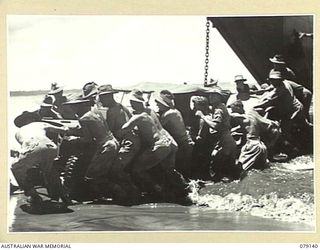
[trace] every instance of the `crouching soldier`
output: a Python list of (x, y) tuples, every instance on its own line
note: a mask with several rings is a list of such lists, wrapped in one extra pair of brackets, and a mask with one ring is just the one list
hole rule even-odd
[(34, 176), (37, 171), (36, 167), (40, 170), (41, 178), (48, 192), (48, 196), (53, 200), (57, 201), (61, 198), (65, 205), (72, 204), (62, 186), (59, 175), (53, 164), (58, 152), (57, 145), (47, 137), (46, 133), (65, 134), (69, 128), (54, 126), (44, 122), (39, 122), (33, 113), (24, 113), (17, 117), (14, 122), (16, 126), (20, 128), (16, 134), (16, 139), (21, 146), (18, 160), (11, 167), (12, 172), (19, 186), (24, 192), (26, 196), (30, 197), (30, 202), (33, 208), (41, 209), (43, 202), (41, 197), (34, 188), (35, 184)]
[(109, 128), (101, 112), (95, 107), (91, 107), (89, 100), (83, 99), (85, 100), (76, 100), (65, 103), (65, 105), (70, 105), (79, 118), (79, 122), (81, 126), (81, 136), (72, 139), (73, 142), (91, 142), (92, 147), (95, 147), (95, 152), (86, 171), (85, 178), (88, 181), (92, 183), (92, 188), (96, 195), (100, 198), (104, 197), (108, 192), (111, 192), (113, 199), (117, 202), (123, 202), (126, 198), (125, 192), (118, 183), (113, 183), (110, 177), (110, 171), (113, 163), (117, 156), (117, 152), (119, 147), (119, 143), (114, 137)]
[[(144, 147), (133, 163), (132, 170), (134, 178), (145, 186), (151, 192), (162, 198), (166, 195), (175, 193), (177, 199), (182, 199), (186, 198), (187, 192), (187, 186), (181, 174), (175, 170), (175, 157), (177, 149), (176, 143), (166, 130), (164, 130), (155, 112), (145, 106), (145, 102), (142, 91), (135, 90), (131, 92), (130, 100), (134, 113), (127, 123), (122, 126), (122, 133), (124, 134), (131, 131), (136, 126)], [(148, 171), (158, 166), (160, 167), (166, 181), (166, 185), (172, 188), (168, 193), (164, 193), (164, 188), (159, 180), (155, 181)]]
[(181, 115), (180, 111), (175, 108), (173, 98), (173, 94), (167, 90), (163, 90), (156, 96), (155, 100), (159, 110), (160, 117), (160, 121), (162, 125), (170, 134), (178, 144), (178, 149), (176, 159), (176, 169), (186, 177), (190, 177), (191, 173), (191, 163), (193, 147), (194, 143), (191, 138), (187, 132), (182, 115)]
[(213, 148), (211, 154), (211, 175), (215, 181), (219, 181), (226, 177), (228, 179), (236, 179), (239, 177), (240, 171), (236, 165), (236, 154), (237, 146), (235, 141), (231, 135), (230, 130), (230, 117), (226, 107), (223, 103), (223, 96), (221, 88), (214, 88), (209, 91), (209, 102), (212, 106), (212, 109), (209, 115), (205, 115), (202, 111), (198, 110), (195, 115), (200, 117), (201, 119), (208, 128), (212, 138), (212, 142)]
[(245, 119), (243, 120), (244, 126), (247, 132), (246, 135), (246, 144), (242, 147), (238, 162), (240, 167), (245, 171), (252, 168), (259, 169), (263, 169), (267, 167), (268, 148), (272, 153), (272, 148), (277, 140), (279, 136), (279, 123), (276, 122), (261, 116), (254, 110), (250, 110), (247, 115), (244, 115)]
[[(194, 122), (192, 123), (191, 132), (192, 137), (195, 142), (193, 149), (192, 158), (192, 167), (191, 165), (192, 178), (205, 180), (210, 179), (209, 172), (209, 166), (211, 157), (212, 147), (213, 142), (212, 141), (212, 137), (209, 131), (209, 127), (205, 125), (203, 119), (200, 118), (200, 116), (194, 116)], [(203, 115), (209, 115), (209, 109), (208, 98), (201, 96), (192, 96), (190, 100), (190, 105), (193, 112), (196, 113), (200, 110)]]
[(131, 199), (132, 203), (136, 203), (139, 196), (139, 190), (135, 186), (131, 180), (131, 177), (128, 172), (130, 171), (130, 166), (134, 159), (137, 155), (140, 150), (141, 144), (140, 138), (138, 134), (133, 129), (124, 135), (121, 135), (121, 127), (133, 116), (130, 112), (126, 107), (119, 103), (115, 101), (114, 94), (118, 92), (113, 89), (111, 85), (101, 85), (98, 90), (98, 98), (103, 107), (107, 107), (106, 116), (106, 120), (112, 133), (120, 143), (118, 155), (113, 165), (112, 170), (112, 174), (114, 179), (118, 179), (122, 184), (125, 188)]
[(292, 87), (283, 80), (282, 72), (274, 71), (270, 72), (269, 79), (271, 83), (274, 88), (270, 92), (263, 96), (259, 103), (254, 107), (259, 113), (261, 110), (265, 110), (270, 109), (269, 113), (267, 117), (273, 120), (281, 121), (280, 124), (282, 132), (281, 138), (282, 137), (284, 138), (279, 141), (284, 145), (280, 145), (280, 146), (288, 156), (293, 157), (301, 153), (301, 150), (303, 150), (303, 145), (301, 143), (304, 139), (302, 131), (304, 131), (308, 128), (303, 111), (303, 106), (294, 94)]

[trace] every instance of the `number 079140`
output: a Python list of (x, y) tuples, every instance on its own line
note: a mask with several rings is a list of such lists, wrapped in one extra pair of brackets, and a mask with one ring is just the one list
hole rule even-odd
[(299, 248), (308, 249), (314, 249), (318, 248), (318, 244), (309, 244), (306, 243), (298, 245), (301, 247)]

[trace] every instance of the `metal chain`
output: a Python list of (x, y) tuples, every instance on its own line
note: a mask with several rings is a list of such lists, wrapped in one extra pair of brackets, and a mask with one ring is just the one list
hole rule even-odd
[(209, 42), (210, 26), (210, 22), (207, 18), (206, 27), (206, 46), (205, 51), (206, 49), (205, 56), (205, 65), (204, 70), (205, 68), (204, 79), (204, 86), (207, 86), (208, 82), (208, 78), (209, 62)]

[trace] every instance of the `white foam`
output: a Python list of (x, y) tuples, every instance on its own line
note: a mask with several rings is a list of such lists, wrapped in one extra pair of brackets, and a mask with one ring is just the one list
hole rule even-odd
[(219, 195), (209, 194), (200, 195), (199, 190), (200, 188), (199, 181), (191, 181), (189, 185), (191, 191), (189, 195), (190, 199), (195, 203), (200, 206), (204, 205), (217, 210), (235, 212), (246, 212), (251, 214), (251, 215), (268, 218), (272, 218), (277, 220), (295, 222), (301, 222), (313, 225), (315, 223), (314, 212), (314, 206), (313, 202), (306, 202), (312, 198), (310, 196), (308, 200), (308, 194), (304, 194), (303, 200), (290, 196), (286, 198), (279, 198), (276, 193), (271, 193), (263, 195), (257, 199), (256, 199), (249, 195), (244, 195), (240, 193), (230, 193), (224, 197)]

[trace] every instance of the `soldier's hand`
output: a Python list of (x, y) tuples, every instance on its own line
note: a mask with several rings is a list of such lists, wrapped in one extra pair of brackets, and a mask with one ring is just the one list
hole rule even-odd
[(204, 116), (203, 112), (201, 110), (197, 110), (195, 114), (195, 116), (201, 117)]
[(66, 138), (66, 142), (67, 141), (71, 143), (76, 142), (78, 140), (79, 140), (80, 137), (74, 136), (69, 136)]
[(280, 122), (278, 121), (272, 121), (273, 125), (276, 127), (280, 127)]

